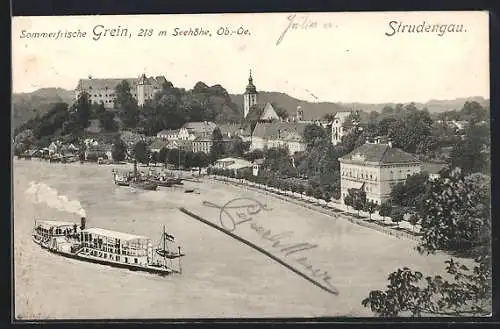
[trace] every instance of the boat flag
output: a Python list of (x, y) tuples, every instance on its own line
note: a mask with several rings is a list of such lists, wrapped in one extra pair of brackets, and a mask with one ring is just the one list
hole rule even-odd
[(175, 236), (170, 235), (167, 233), (165, 233), (165, 238), (168, 240), (173, 242), (175, 238), (173, 237)]

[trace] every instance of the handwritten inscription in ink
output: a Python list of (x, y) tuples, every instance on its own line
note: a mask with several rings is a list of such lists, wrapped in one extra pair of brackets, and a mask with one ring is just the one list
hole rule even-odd
[(284, 38), (290, 31), (299, 30), (312, 30), (320, 28), (325, 29), (329, 29), (335, 26), (330, 22), (320, 22), (316, 20), (311, 19), (308, 15), (302, 15), (292, 14), (287, 17), (287, 24), (284, 30), (280, 35), (276, 43), (277, 46), (282, 42)]
[(220, 209), (219, 221), (222, 228), (229, 232), (234, 232), (238, 226), (244, 223), (249, 223), (251, 229), (257, 233), (261, 238), (267, 241), (272, 242), (271, 247), (287, 258), (291, 259), (302, 268), (306, 270), (310, 275), (316, 279), (320, 280), (332, 291), (337, 295), (338, 292), (331, 282), (332, 278), (328, 272), (314, 265), (304, 253), (311, 250), (316, 249), (319, 245), (308, 242), (290, 242), (294, 235), (294, 231), (286, 231), (278, 233), (273, 232), (256, 220), (256, 216), (264, 214), (272, 210), (265, 204), (252, 198), (238, 198), (230, 201), (221, 206), (211, 202), (206, 201), (202, 202), (205, 206)]

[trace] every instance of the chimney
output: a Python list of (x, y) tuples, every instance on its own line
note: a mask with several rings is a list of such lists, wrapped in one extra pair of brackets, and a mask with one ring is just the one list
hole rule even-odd
[(80, 229), (83, 230), (85, 229), (86, 222), (86, 218), (85, 217), (81, 217), (81, 224)]

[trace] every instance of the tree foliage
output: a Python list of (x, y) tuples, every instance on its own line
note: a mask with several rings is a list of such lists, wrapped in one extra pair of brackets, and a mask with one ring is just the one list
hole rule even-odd
[(115, 91), (115, 95), (114, 104), (115, 108), (119, 109), (119, 116), (123, 123), (126, 128), (135, 128), (139, 121), (139, 110), (138, 106), (137, 101), (131, 92), (131, 87), (127, 81), (124, 80), (116, 86)]
[(438, 275), (425, 277), (421, 272), (413, 271), (406, 267), (397, 270), (389, 275), (389, 284), (385, 291), (377, 290), (370, 292), (369, 296), (362, 301), (362, 305), (370, 308), (377, 315), (383, 317), (392, 317), (400, 315), (415, 316), (445, 315), (450, 316), (482, 316), (490, 314), (491, 284), (491, 267), (488, 259), (484, 258), (477, 262), (475, 266), (471, 269), (452, 259), (446, 261), (446, 272), (451, 278), (447, 280)]
[(490, 134), (489, 127), (485, 125), (474, 125), (467, 128), (466, 133), (463, 140), (458, 141), (454, 146), (451, 152), (450, 161), (452, 166), (460, 168), (465, 173), (481, 172), (486, 174), (490, 172), (490, 154), (487, 150), (490, 146)]
[(311, 147), (325, 139), (327, 133), (326, 133), (325, 129), (320, 126), (313, 124), (308, 124), (304, 129), (303, 136), (304, 140), (307, 144), (307, 145)]
[(393, 205), (398, 206), (415, 207), (421, 202), (425, 199), (425, 195), (427, 191), (427, 183), (429, 177), (427, 173), (418, 173), (408, 177), (404, 182), (397, 183), (391, 190), (391, 198)]
[(112, 146), (112, 156), (113, 160), (118, 161), (123, 161), (126, 159), (127, 147), (125, 143), (122, 139), (118, 138), (116, 138)]
[(370, 200), (365, 203), (364, 208), (363, 210), (369, 213), (370, 220), (373, 213), (378, 209), (378, 205), (374, 202)]
[(114, 112), (108, 111), (103, 111), (105, 112), (100, 112), (98, 115), (99, 123), (102, 129), (107, 132), (114, 132), (118, 130), (118, 125), (116, 121), (115, 120), (115, 116)]
[(389, 284), (385, 291), (378, 290), (372, 291), (361, 303), (366, 307), (370, 307), (375, 314), (383, 317), (403, 315), (419, 316), (428, 315), (468, 316), (487, 315), (491, 313), (491, 231), (489, 177), (479, 174), (465, 176), (459, 169), (447, 173), (443, 173), (439, 179), (430, 182), (428, 199), (413, 216), (412, 224), (420, 223), (422, 235), (418, 251), (431, 253), (437, 250), (443, 250), (474, 258), (474, 264), (472, 269), (452, 259), (445, 262), (447, 275), (446, 279), (438, 275), (425, 277), (421, 272), (413, 271), (406, 267), (398, 270), (389, 275)]
[(150, 160), (151, 152), (146, 142), (141, 140), (142, 141), (138, 141), (134, 146), (132, 152), (135, 160), (140, 163), (149, 165)]
[(386, 201), (386, 202), (381, 203), (379, 211), (379, 215), (383, 217), (383, 218), (387, 217), (391, 215), (392, 207), (392, 205), (390, 201)]
[(420, 249), (432, 252), (436, 250), (444, 250), (461, 252), (476, 247), (488, 244), (491, 231), (489, 177), (482, 175), (465, 176), (460, 170), (456, 169), (436, 180), (430, 182), (429, 196), (417, 213), (418, 220), (421, 226), (422, 237)]
[(83, 92), (78, 95), (78, 97), (74, 107), (79, 126), (83, 129), (83, 128), (87, 128), (90, 124), (91, 108), (90, 96), (87, 92)]
[(215, 128), (212, 134), (212, 143), (210, 151), (210, 158), (212, 163), (221, 158), (225, 153), (223, 138), (222, 134), (219, 128)]

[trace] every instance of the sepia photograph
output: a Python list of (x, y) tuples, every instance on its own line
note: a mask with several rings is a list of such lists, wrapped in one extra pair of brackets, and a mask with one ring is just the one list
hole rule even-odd
[(282, 319), (492, 317), (489, 17), (488, 11), (360, 12), (55, 16), (13, 16), (12, 21), (12, 91), (11, 114), (13, 321), (82, 320)]

